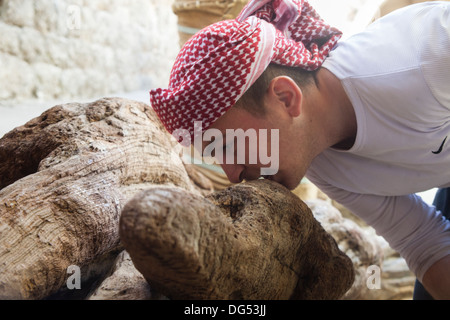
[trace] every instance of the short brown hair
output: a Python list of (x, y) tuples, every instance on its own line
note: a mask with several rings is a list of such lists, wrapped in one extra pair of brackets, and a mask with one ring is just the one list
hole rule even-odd
[(316, 75), (317, 71), (309, 71), (299, 68), (283, 66), (271, 63), (263, 73), (257, 80), (244, 94), (235, 105), (235, 107), (245, 109), (257, 115), (264, 115), (265, 112), (264, 107), (264, 97), (272, 79), (278, 76), (287, 76), (293, 79), (303, 92), (305, 94), (310, 86), (316, 84)]

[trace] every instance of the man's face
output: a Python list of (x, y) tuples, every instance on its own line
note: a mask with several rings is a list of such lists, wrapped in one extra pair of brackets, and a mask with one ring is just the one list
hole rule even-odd
[(296, 139), (292, 125), (292, 119), (281, 114), (277, 114), (276, 110), (267, 112), (264, 116), (255, 116), (245, 109), (237, 108), (232, 108), (206, 131), (213, 129), (217, 134), (220, 130), (221, 135), (214, 135), (224, 137), (212, 142), (211, 134), (203, 136), (202, 155), (209, 154), (215, 157), (232, 183), (238, 183), (244, 180), (254, 180), (262, 176), (275, 181), (290, 189), (296, 188), (305, 173), (304, 167), (301, 162), (301, 157), (296, 156)]

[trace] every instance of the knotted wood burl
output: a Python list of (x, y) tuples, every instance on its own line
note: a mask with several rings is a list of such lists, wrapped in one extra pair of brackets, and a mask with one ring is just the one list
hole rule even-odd
[(136, 266), (153, 288), (172, 299), (338, 299), (352, 286), (354, 278), (352, 261), (340, 251), (335, 241), (314, 218), (309, 208), (297, 197), (278, 183), (267, 180), (258, 180), (233, 186), (227, 189), (202, 197), (188, 192), (182, 188), (164, 187), (152, 188), (141, 193), (132, 199), (123, 209), (120, 224), (121, 240)]

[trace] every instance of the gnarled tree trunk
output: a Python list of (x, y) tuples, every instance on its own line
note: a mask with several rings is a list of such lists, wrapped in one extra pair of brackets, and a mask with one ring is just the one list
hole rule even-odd
[(47, 297), (65, 286), (68, 277), (67, 268), (74, 264), (82, 269), (81, 281), (88, 281), (96, 268), (91, 266), (96, 260), (105, 263), (100, 257), (121, 249), (118, 231), (118, 226), (121, 209), (130, 198), (149, 185), (162, 184), (175, 185), (193, 191), (193, 186), (173, 145), (153, 111), (146, 104), (120, 99), (105, 99), (87, 104), (68, 104), (54, 107), (35, 119), (5, 135), (0, 142), (0, 297), (4, 299), (39, 299)]
[(121, 238), (136, 267), (153, 287), (169, 298), (184, 299), (338, 299), (352, 286), (354, 278), (352, 261), (340, 251), (335, 241), (322, 227), (305, 204), (287, 189), (277, 183), (267, 180), (258, 180), (233, 186), (205, 197), (194, 195), (180, 188), (153, 188), (139, 194), (125, 206), (121, 218), (120, 230)]
[[(63, 297), (77, 296), (66, 284), (71, 275), (68, 268), (74, 265), (81, 269), (82, 288), (90, 289), (91, 282), (108, 273), (112, 264), (125, 243), (134, 262), (152, 286), (171, 297), (218, 298), (336, 298), (343, 294), (353, 280), (353, 268), (349, 259), (339, 251), (335, 243), (313, 218), (307, 206), (283, 187), (267, 180), (238, 186), (204, 197), (200, 189), (209, 184), (185, 168), (172, 138), (166, 132), (151, 108), (146, 104), (122, 99), (110, 98), (84, 104), (73, 103), (54, 107), (35, 119), (5, 135), (0, 141), (0, 299), (39, 299), (60, 297), (61, 292), (69, 293)], [(122, 244), (119, 233), (119, 223), (123, 208), (129, 202), (122, 219)], [(154, 252), (148, 248), (149, 242), (156, 247)], [(84, 299), (88, 292), (84, 292), (78, 296)], [(164, 276), (170, 280), (166, 285)]]

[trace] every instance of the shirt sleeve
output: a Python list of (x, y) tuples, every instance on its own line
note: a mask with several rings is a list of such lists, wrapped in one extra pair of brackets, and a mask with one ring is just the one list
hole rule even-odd
[(311, 170), (306, 177), (332, 199), (338, 202), (359, 217), (376, 230), (377, 234), (385, 238), (389, 245), (403, 257), (411, 270), (421, 282), (428, 268), (441, 259), (450, 254), (450, 222), (433, 206), (428, 205), (418, 196), (414, 194), (402, 196), (382, 196), (353, 193), (335, 187), (327, 183)]

